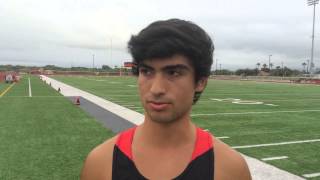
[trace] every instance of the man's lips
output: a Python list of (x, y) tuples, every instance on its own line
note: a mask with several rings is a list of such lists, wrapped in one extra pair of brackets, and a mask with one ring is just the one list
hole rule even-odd
[(150, 108), (156, 111), (160, 111), (166, 109), (169, 105), (171, 103), (163, 102), (149, 101), (148, 104)]

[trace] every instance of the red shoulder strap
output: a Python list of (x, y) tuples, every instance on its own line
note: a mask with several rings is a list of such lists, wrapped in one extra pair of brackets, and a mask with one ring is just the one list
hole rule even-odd
[(211, 134), (199, 128), (197, 128), (196, 137), (196, 141), (194, 150), (192, 156), (191, 161), (192, 161), (210, 149), (213, 148), (213, 139)]
[(121, 133), (118, 138), (116, 144), (121, 151), (130, 159), (132, 160), (132, 151), (131, 147), (133, 139), (134, 134), (136, 127), (133, 127)]

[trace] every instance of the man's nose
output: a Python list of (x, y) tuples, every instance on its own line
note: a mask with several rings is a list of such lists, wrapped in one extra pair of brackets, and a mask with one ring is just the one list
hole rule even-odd
[(154, 78), (151, 85), (150, 91), (153, 95), (157, 96), (162, 95), (166, 93), (166, 88), (167, 90), (166, 83), (167, 85), (165, 78), (160, 74), (156, 74)]

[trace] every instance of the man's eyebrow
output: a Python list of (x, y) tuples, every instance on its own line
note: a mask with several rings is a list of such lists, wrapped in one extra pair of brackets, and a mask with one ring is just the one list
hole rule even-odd
[(162, 70), (169, 70), (178, 69), (185, 70), (189, 70), (191, 69), (187, 66), (183, 64), (177, 64), (175, 65), (169, 65), (162, 68)]
[(141, 63), (139, 66), (139, 68), (143, 67), (142, 68), (152, 69), (153, 71), (154, 68), (145, 64)]
[[(185, 70), (189, 70), (191, 69), (187, 66), (183, 64), (176, 64), (174, 65), (168, 65), (161, 68), (162, 72), (163, 71), (178, 69)], [(142, 62), (139, 66), (139, 68), (145, 68), (149, 69), (154, 70), (154, 68), (150, 66), (143, 63)]]

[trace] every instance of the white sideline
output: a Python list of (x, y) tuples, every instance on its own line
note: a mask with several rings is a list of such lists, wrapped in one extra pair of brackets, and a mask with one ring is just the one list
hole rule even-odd
[(89, 93), (85, 91), (75, 88), (71, 86), (58, 81), (49, 77), (41, 75), (43, 80), (45, 80), (49, 85), (51, 82), (51, 86), (55, 89), (61, 88), (60, 89), (60, 93), (65, 96), (80, 96), (86, 99), (115, 114), (133, 123), (138, 125), (142, 123), (145, 117), (141, 114), (119, 105), (111, 102), (107, 100)]
[(320, 139), (313, 139), (311, 140), (292, 141), (287, 142), (273, 143), (265, 144), (249, 145), (238, 146), (234, 146), (231, 148), (238, 149), (250, 148), (259, 147), (274, 146), (282, 145), (295, 144), (305, 143), (316, 142), (320, 142)]
[[(133, 123), (138, 125), (142, 123), (144, 119), (144, 115), (139, 113), (106, 100), (81, 90), (60, 82), (51, 78), (41, 75), (43, 80), (45, 80), (49, 84), (51, 81), (51, 85), (54, 89), (58, 89), (60, 87), (62, 95), (67, 96), (80, 96), (94, 103), (111, 112), (116, 114), (121, 117)], [(303, 178), (299, 177), (288, 172), (282, 170), (258, 160), (244, 155), (242, 155), (246, 160), (248, 164), (253, 180), (281, 180), (285, 179), (296, 180), (303, 180)]]
[(30, 78), (28, 78), (29, 86), (29, 97), (32, 97), (31, 85)]
[(266, 161), (279, 160), (283, 159), (287, 159), (289, 157), (285, 156), (280, 156), (276, 157), (263, 158), (260, 160)]

